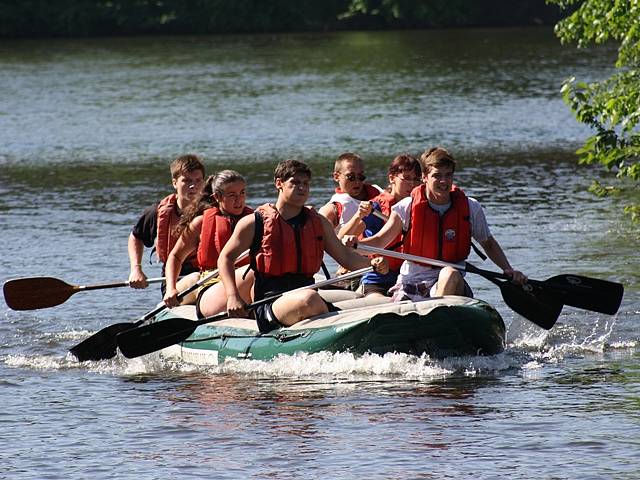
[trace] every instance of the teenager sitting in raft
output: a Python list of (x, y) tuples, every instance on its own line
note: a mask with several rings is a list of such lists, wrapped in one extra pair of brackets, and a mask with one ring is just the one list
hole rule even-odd
[[(394, 205), (388, 221), (376, 235), (358, 241), (363, 244), (378, 247), (386, 247), (405, 230), (402, 252), (452, 263), (464, 262), (470, 253), (472, 238), (479, 242), (489, 258), (518, 284), (523, 284), (527, 277), (520, 271), (513, 269), (500, 245), (490, 232), (482, 206), (474, 199), (466, 196), (462, 190), (453, 184), (453, 177), (456, 165), (454, 158), (444, 148), (438, 147), (424, 152), (420, 158), (423, 183), (412, 191), (410, 196)], [(406, 261), (402, 264), (396, 284), (390, 290), (394, 301), (410, 300), (417, 301), (429, 296), (460, 295), (472, 297), (473, 293), (459, 270), (449, 267), (440, 268)], [(357, 238), (350, 236), (343, 239), (346, 244), (354, 244), (358, 242)]]
[[(274, 181), (278, 196), (275, 204), (265, 204), (256, 209), (256, 213), (240, 220), (231, 237), (221, 252), (218, 263), (223, 284), (227, 294), (227, 311), (231, 317), (247, 317), (246, 303), (236, 281), (233, 264), (240, 254), (251, 247), (251, 266), (255, 273), (254, 299), (258, 300), (299, 287), (313, 284), (315, 274), (320, 268), (325, 251), (339, 263), (349, 269), (354, 270), (372, 265), (381, 273), (387, 273), (387, 262), (378, 257), (370, 261), (340, 243), (335, 234), (333, 227), (327, 220), (305, 204), (309, 197), (311, 170), (306, 164), (295, 160), (287, 160), (279, 163), (275, 169)], [(328, 312), (332, 305), (326, 303), (315, 290), (303, 290), (280, 297), (271, 303), (259, 306), (253, 312), (262, 333), (284, 326), (290, 326), (304, 319)]]
[[(163, 301), (169, 308), (178, 305), (177, 294), (186, 287), (176, 280), (183, 262), (196, 252), (201, 271), (200, 278), (208, 276), (210, 272), (218, 267), (218, 256), (230, 237), (237, 223), (243, 217), (250, 214), (254, 211), (245, 205), (246, 195), (246, 182), (238, 172), (231, 170), (224, 170), (209, 178), (201, 202), (185, 213), (178, 228), (181, 235), (174, 248), (169, 255), (166, 266), (167, 288)], [(192, 303), (196, 303), (196, 307), (199, 317), (209, 316), (225, 310), (227, 301), (222, 285), (218, 284), (218, 277), (214, 277), (198, 290), (197, 299), (193, 299)], [(244, 278), (239, 269), (237, 284), (243, 298), (249, 300), (253, 283), (253, 276), (250, 271)]]
[[(205, 169), (203, 162), (198, 156), (190, 154), (177, 157), (171, 164), (170, 168), (172, 183), (175, 192), (147, 208), (137, 222), (128, 238), (128, 255), (130, 263), (129, 283), (131, 288), (142, 289), (148, 286), (147, 277), (142, 268), (142, 260), (144, 247), (150, 248), (155, 246), (157, 256), (163, 264), (162, 271), (164, 276), (166, 262), (169, 254), (180, 236), (175, 233), (175, 228), (178, 224), (183, 210), (197, 203), (200, 197), (204, 183)], [(181, 275), (188, 275), (198, 271), (197, 261), (194, 255), (182, 264)], [(197, 280), (197, 275), (190, 277), (192, 286)], [(166, 291), (164, 282), (161, 287), (162, 294)]]
[[(402, 154), (395, 157), (388, 168), (388, 176), (389, 186), (378, 195), (371, 200), (360, 202), (357, 213), (344, 226), (341, 230), (341, 234), (350, 235), (356, 235), (360, 239), (373, 236), (384, 226), (385, 221), (374, 214), (373, 209), (381, 213), (388, 218), (391, 214), (391, 207), (411, 194), (412, 189), (420, 183), (421, 173), (420, 163), (412, 156), (407, 154)], [(381, 296), (387, 296), (390, 288), (396, 283), (402, 260), (387, 258), (389, 265), (389, 272), (384, 275), (374, 272), (365, 274), (361, 280), (358, 292), (366, 296), (374, 295)], [(399, 251), (402, 244), (402, 235), (400, 234), (390, 243), (389, 248), (393, 250)]]
[(360, 201), (370, 200), (378, 195), (382, 190), (376, 186), (364, 182), (366, 178), (363, 159), (355, 153), (347, 152), (340, 155), (335, 161), (333, 177), (338, 185), (329, 202), (319, 209), (319, 213), (327, 218), (340, 235), (342, 227), (357, 213)]

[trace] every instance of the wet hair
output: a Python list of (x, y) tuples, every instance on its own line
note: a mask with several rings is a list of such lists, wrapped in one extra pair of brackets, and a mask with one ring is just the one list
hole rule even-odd
[(338, 156), (335, 162), (334, 167), (334, 172), (341, 172), (341, 169), (344, 163), (349, 162), (358, 162), (362, 164), (364, 163), (361, 157), (355, 153), (349, 152), (345, 152)]
[(297, 174), (302, 174), (306, 175), (311, 179), (311, 169), (304, 163), (297, 160), (290, 159), (279, 162), (276, 167), (274, 175), (274, 181), (278, 179), (284, 182), (291, 178)]
[(181, 176), (198, 170), (202, 172), (203, 178), (205, 175), (205, 167), (203, 161), (198, 155), (192, 154), (185, 154), (174, 159), (170, 165), (171, 178), (176, 179)]
[(222, 170), (214, 175), (210, 175), (206, 180), (201, 197), (196, 205), (186, 207), (181, 216), (180, 221), (175, 230), (175, 234), (179, 235), (188, 230), (190, 224), (197, 216), (202, 215), (205, 210), (214, 207), (219, 207), (219, 203), (215, 197), (216, 194), (220, 196), (224, 194), (225, 188), (228, 184), (240, 181), (246, 183), (245, 179), (239, 172), (232, 170)]
[[(415, 175), (417, 180), (419, 180), (421, 176), (421, 166), (419, 161), (411, 155), (407, 153), (403, 153), (396, 156), (388, 167), (388, 175), (398, 175), (404, 172), (413, 172)], [(391, 185), (389, 185), (386, 190), (391, 192)]]
[(456, 162), (452, 155), (445, 149), (441, 147), (434, 147), (427, 150), (420, 156), (420, 161), (422, 168), (422, 173), (426, 175), (429, 173), (432, 167), (438, 168), (450, 166), (453, 172), (455, 172)]

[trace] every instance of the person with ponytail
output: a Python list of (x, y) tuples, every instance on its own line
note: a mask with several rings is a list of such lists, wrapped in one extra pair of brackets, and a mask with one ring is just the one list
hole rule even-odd
[[(182, 284), (183, 280), (177, 281), (177, 277), (183, 262), (196, 252), (200, 271), (200, 279), (207, 275), (217, 267), (218, 256), (232, 233), (238, 220), (244, 216), (253, 213), (252, 209), (246, 206), (246, 181), (238, 172), (231, 170), (225, 170), (211, 176), (207, 180), (201, 200), (194, 206), (185, 211), (176, 231), (180, 236), (175, 246), (169, 255), (166, 267), (167, 287), (163, 302), (170, 307), (178, 305), (177, 294), (193, 282), (189, 280)], [(219, 281), (216, 276), (200, 288), (195, 297), (184, 299), (182, 303), (195, 303), (199, 317), (209, 316), (224, 310), (226, 306), (226, 298), (222, 285), (217, 285)], [(250, 294), (253, 283), (253, 275), (249, 274), (243, 277), (238, 270), (238, 282), (242, 297), (250, 301)]]

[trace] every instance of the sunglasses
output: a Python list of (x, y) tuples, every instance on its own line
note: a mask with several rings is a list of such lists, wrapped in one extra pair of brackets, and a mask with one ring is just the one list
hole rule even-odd
[(356, 179), (362, 182), (363, 181), (367, 178), (366, 177), (364, 174), (359, 174), (357, 175), (353, 173), (344, 174), (343, 172), (343, 174), (348, 181), (352, 182), (356, 180)]

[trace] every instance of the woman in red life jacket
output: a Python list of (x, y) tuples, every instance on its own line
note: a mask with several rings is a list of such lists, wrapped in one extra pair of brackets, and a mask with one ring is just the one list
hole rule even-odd
[[(238, 220), (254, 211), (245, 205), (246, 195), (246, 181), (237, 171), (223, 170), (208, 179), (202, 201), (197, 206), (186, 212), (179, 226), (180, 237), (168, 258), (166, 271), (167, 281), (167, 290), (163, 300), (167, 306), (172, 307), (178, 304), (177, 295), (183, 286), (176, 279), (182, 263), (191, 255), (196, 253), (201, 272), (201, 278), (208, 275), (211, 271), (217, 268), (217, 260), (222, 249), (230, 237)], [(197, 299), (191, 299), (191, 303), (196, 303), (198, 316), (209, 316), (224, 310), (226, 306), (226, 298), (222, 285), (218, 285), (218, 278), (214, 278), (201, 287), (197, 294)], [(254, 275), (248, 274), (244, 279), (238, 270), (238, 284), (243, 298), (249, 300)]]
[[(360, 239), (374, 236), (383, 226), (385, 221), (374, 214), (373, 209), (383, 214), (387, 219), (391, 214), (391, 207), (404, 198), (408, 197), (413, 189), (420, 183), (421, 175), (420, 162), (409, 154), (402, 154), (395, 157), (388, 169), (388, 176), (389, 186), (377, 196), (369, 201), (361, 201), (356, 214), (344, 226), (341, 230), (342, 235), (357, 235)], [(361, 280), (359, 291), (366, 296), (371, 295), (387, 296), (388, 291), (395, 283), (403, 260), (388, 258), (389, 272), (384, 275), (373, 272), (365, 274)], [(388, 245), (390, 249), (400, 251), (402, 244), (402, 235), (400, 234)]]
[[(130, 264), (129, 284), (132, 288), (139, 289), (148, 287), (147, 277), (142, 268), (142, 258), (145, 247), (150, 248), (155, 246), (159, 258), (163, 265), (163, 275), (168, 255), (179, 237), (175, 233), (175, 229), (180, 220), (182, 211), (188, 207), (197, 203), (202, 191), (205, 173), (205, 167), (199, 156), (191, 154), (178, 156), (171, 164), (170, 168), (172, 179), (172, 183), (175, 193), (169, 195), (159, 202), (152, 205), (146, 209), (133, 228), (128, 240), (128, 253)], [(186, 275), (198, 271), (195, 255), (188, 261), (184, 261), (180, 275)], [(166, 285), (162, 284), (162, 294)]]

